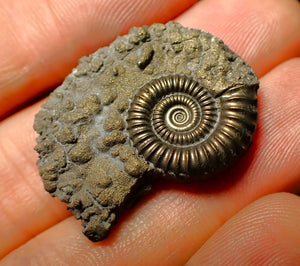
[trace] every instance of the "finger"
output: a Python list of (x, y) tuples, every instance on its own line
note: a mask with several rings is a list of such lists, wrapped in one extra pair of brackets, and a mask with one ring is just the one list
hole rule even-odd
[(224, 224), (193, 256), (187, 264), (187, 266), (198, 265), (219, 265), (221, 261), (223, 265), (269, 265), (276, 261), (276, 265), (297, 265), (300, 260), (300, 233), (298, 229), (300, 217), (300, 198), (292, 194), (281, 193), (267, 196), (260, 199), (244, 209)]
[[(221, 261), (223, 265), (255, 265), (268, 264), (274, 260), (281, 265), (296, 265), (299, 260), (299, 251), (300, 246), (298, 224), (300, 216), (299, 206), (300, 200), (296, 195), (281, 193), (263, 197), (241, 211), (223, 225), (193, 256), (186, 265), (219, 265)], [(83, 265), (106, 265), (110, 264), (119, 265), (139, 265), (148, 262), (140, 252), (140, 257), (130, 258), (131, 250), (131, 245), (127, 246), (129, 250), (120, 254), (113, 250), (119, 247), (108, 240), (100, 246), (92, 243), (83, 237), (80, 232), (80, 224), (70, 217), (39, 236), (5, 258), (2, 262), (8, 265), (13, 261), (18, 265), (23, 263), (30, 264), (43, 265), (53, 261), (53, 257), (62, 264)], [(138, 246), (145, 242), (145, 236), (135, 237)], [(146, 253), (154, 251), (148, 250), (150, 239), (139, 249), (146, 248)], [(155, 250), (150, 264), (157, 265)], [(175, 265), (166, 261), (160, 261), (162, 265)], [(62, 245), (57, 245), (57, 237)], [(165, 243), (168, 248), (170, 243)], [(38, 249), (40, 254), (35, 254)], [(133, 229), (128, 226), (127, 230)]]
[(196, 0), (169, 0), (165, 1), (155, 0), (131, 0), (115, 1), (104, 0), (82, 1), (42, 1), (38, 0), (24, 1), (15, 0), (11, 1), (1, 0), (0, 19), (1, 23), (0, 34), (1, 43), (0, 48), (0, 119), (6, 115), (19, 105), (60, 82), (76, 63), (80, 56), (91, 53), (99, 47), (107, 44), (119, 34), (124, 34), (132, 25), (150, 24), (154, 22), (165, 22), (179, 14), (196, 2)]
[[(25, 245), (14, 251), (7, 257), (8, 261), (15, 258), (26, 260), (47, 260), (51, 258), (48, 252), (52, 252), (51, 257), (68, 264), (73, 263), (76, 258), (71, 254), (84, 254), (91, 260), (104, 261), (108, 260), (113, 264), (117, 264), (120, 258), (129, 265), (137, 263), (141, 260), (165, 265), (185, 263), (217, 229), (230, 217), (246, 205), (263, 195), (286, 189), (299, 183), (300, 159), (299, 129), (300, 119), (299, 115), (300, 107), (297, 100), (300, 96), (298, 88), (300, 80), (300, 59), (294, 59), (279, 66), (262, 78), (259, 94), (260, 102), (259, 126), (253, 146), (239, 164), (215, 181), (209, 182), (196, 183), (192, 186), (160, 182), (150, 195), (130, 213), (126, 214), (107, 240), (96, 244), (89, 242), (80, 232), (79, 222), (71, 218), (62, 222), (40, 234)], [(32, 251), (37, 245), (45, 253), (37, 253)], [(62, 252), (67, 246), (69, 252)]]
[[(7, 42), (2, 50), (5, 55), (16, 55), (5, 62), (2, 67), (2, 95), (0, 91), (0, 105), (2, 109), (0, 113), (0, 118), (6, 114), (21, 103), (58, 82), (69, 72), (71, 67), (75, 65), (79, 56), (92, 51), (98, 47), (108, 43), (117, 34), (124, 33), (131, 25), (150, 24), (152, 20), (144, 20), (145, 13), (139, 10), (147, 10), (146, 14), (162, 14), (157, 17), (152, 16), (153, 21), (163, 21), (162, 17), (166, 16), (164, 21), (178, 13), (194, 3), (194, 0), (184, 1), (168, 1), (162, 6), (153, 1), (146, 4), (140, 0), (133, 8), (131, 4), (117, 5), (113, 2), (103, 5), (102, 1), (90, 4), (90, 9), (76, 5), (72, 5), (68, 2), (56, 6), (51, 1), (50, 10), (46, 4), (30, 10), (38, 10), (38, 18), (34, 18), (28, 27), (46, 24), (43, 29), (47, 34), (36, 36), (29, 35), (25, 39), (30, 41), (27, 46), (21, 37), (22, 46), (14, 39), (21, 34), (16, 34), (9, 38), (10, 30), (3, 33)], [(232, 0), (223, 7), (223, 2), (219, 0), (202, 1), (183, 17), (178, 20), (186, 25), (203, 28), (223, 38), (235, 51), (239, 53), (252, 64), (250, 56), (261, 59), (261, 63), (257, 63), (254, 67), (260, 75), (278, 63), (299, 53), (299, 4), (294, 0), (275, 2), (271, 0), (265, 1), (256, 5), (249, 1), (241, 1)], [(7, 7), (4, 12), (5, 25), (9, 25), (10, 17)], [(126, 10), (121, 15), (117, 12), (107, 14), (107, 7), (117, 11)], [(24, 32), (23, 21), (19, 19), (21, 27), (20, 31)], [(121, 18), (126, 17), (131, 23), (124, 23)], [(33, 54), (27, 51), (29, 47), (33, 47)], [(257, 52), (256, 45), (259, 45), (261, 52)], [(94, 10), (91, 15), (88, 10)], [(125, 17), (126, 12), (131, 15)], [(42, 23), (35, 23), (40, 19)], [(134, 13), (133, 9), (138, 6)], [(159, 12), (154, 13), (158, 8)], [(21, 6), (18, 10), (23, 10)], [(101, 30), (101, 35), (97, 32)], [(48, 36), (52, 36), (50, 41)], [(82, 22), (86, 19), (87, 23)]]
[(264, 0), (245, 1), (231, 0), (227, 1), (217, 0), (212, 0), (208, 1), (201, 1), (196, 5), (181, 16), (176, 20), (184, 25), (203, 29), (219, 37), (234, 51), (247, 61), (254, 69), (257, 73), (259, 77), (266, 73), (281, 62), (293, 57), (300, 55), (300, 3), (296, 0)]

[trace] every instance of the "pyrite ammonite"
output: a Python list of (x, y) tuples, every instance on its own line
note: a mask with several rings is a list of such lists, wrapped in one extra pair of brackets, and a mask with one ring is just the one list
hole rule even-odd
[(101, 48), (90, 56), (80, 59), (79, 64), (58, 88), (52, 93), (35, 118), (34, 128), (40, 134), (35, 148), (39, 155), (38, 165), (45, 189), (52, 195), (67, 203), (76, 218), (82, 220), (84, 234), (94, 242), (106, 238), (119, 213), (132, 204), (149, 190), (149, 176), (171, 177), (185, 181), (209, 176), (231, 165), (246, 152), (251, 143), (256, 126), (258, 81), (252, 69), (219, 39), (204, 31), (186, 28), (175, 22), (170, 22), (165, 25), (161, 24), (132, 28), (127, 35), (118, 38), (107, 47)]

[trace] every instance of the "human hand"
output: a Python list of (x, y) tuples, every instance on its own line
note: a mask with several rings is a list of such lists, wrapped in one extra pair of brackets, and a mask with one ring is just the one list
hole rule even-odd
[(41, 264), (46, 265), (68, 264), (77, 265), (122, 265), (147, 264), (152, 265), (196, 264), (260, 264), (274, 262), (281, 264), (292, 264), (300, 260), (300, 234), (298, 228), (300, 214), (298, 197), (290, 193), (275, 193), (281, 191), (296, 192), (300, 183), (300, 89), (300, 48), (300, 3), (295, 0), (243, 0), (203, 0), (186, 11), (182, 12), (197, 1), (162, 1), (110, 1), (106, 0), (82, 1), (6, 1), (2, 0), (0, 11), (2, 21), (0, 51), (0, 112), (2, 116), (21, 104), (60, 82), (73, 66), (78, 58), (113, 40), (117, 34), (124, 34), (131, 26), (164, 22), (182, 13), (176, 20), (185, 26), (206, 30), (219, 37), (234, 51), (250, 64), (260, 79), (258, 128), (251, 148), (238, 164), (216, 179), (191, 185), (176, 184), (163, 181), (155, 184), (153, 190), (133, 209), (126, 211), (107, 239), (98, 243), (92, 243), (81, 232), (81, 225), (66, 209), (66, 205), (45, 192), (36, 165), (37, 155), (34, 150), (36, 135), (32, 128), (34, 116), (40, 108), (41, 102), (32, 105), (9, 117), (0, 123), (0, 251), (3, 265)]

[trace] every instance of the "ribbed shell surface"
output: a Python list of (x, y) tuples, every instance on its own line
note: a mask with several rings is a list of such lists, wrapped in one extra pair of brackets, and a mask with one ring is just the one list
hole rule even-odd
[(131, 139), (139, 154), (156, 167), (161, 169), (165, 174), (186, 175), (194, 174), (203, 175), (225, 167), (245, 152), (252, 140), (252, 136), (256, 126), (257, 112), (257, 105), (256, 88), (248, 88), (244, 86), (239, 86), (227, 89), (221, 95), (212, 96), (206, 88), (192, 78), (184, 75), (167, 75), (151, 81), (143, 86), (137, 94), (131, 104), (128, 114), (128, 129)]

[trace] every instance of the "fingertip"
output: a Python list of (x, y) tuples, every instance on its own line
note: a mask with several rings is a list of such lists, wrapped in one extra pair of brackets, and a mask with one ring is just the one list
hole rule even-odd
[(300, 260), (300, 233), (298, 229), (298, 222), (300, 218), (300, 197), (287, 193), (276, 193), (259, 199), (245, 208), (225, 223), (194, 255), (189, 261), (187, 265), (216, 265), (219, 263), (226, 265), (268, 265), (275, 261), (280, 265), (293, 265)]
[(299, 26), (300, 22), (300, 5), (296, 1), (276, 0), (268, 0), (262, 1), (258, 0), (246, 1), (231, 0), (227, 1), (217, 0), (212, 0), (208, 1), (201, 1), (178, 18), (176, 20), (186, 26), (205, 30), (220, 38), (234, 51), (249, 63), (260, 77), (281, 62), (299, 54), (300, 38), (300, 30)]

